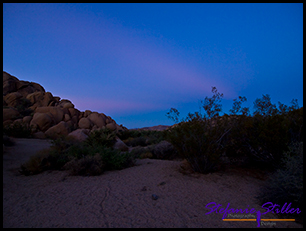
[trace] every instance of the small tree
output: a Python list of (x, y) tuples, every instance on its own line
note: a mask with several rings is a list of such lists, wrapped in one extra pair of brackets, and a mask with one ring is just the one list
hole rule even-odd
[[(209, 119), (219, 116), (219, 112), (221, 112), (222, 108), (222, 104), (220, 103), (222, 99), (223, 95), (223, 93), (220, 94), (217, 90), (217, 88), (216, 87), (212, 87), (212, 93), (214, 94), (211, 98), (205, 97), (204, 102), (203, 100), (199, 101), (202, 103), (202, 106), (205, 111), (207, 115), (208, 120)], [(204, 117), (206, 117), (205, 115)]]
[(269, 95), (267, 94), (265, 95), (263, 95), (262, 98), (257, 98), (254, 102), (254, 108), (255, 110), (253, 114), (255, 115), (257, 114), (265, 116), (274, 115), (278, 112), (276, 106), (276, 105), (271, 103), (271, 99)]
[(174, 108), (171, 108), (169, 112), (166, 113), (167, 118), (171, 119), (172, 120), (176, 123), (178, 123), (179, 119), (179, 114), (180, 114), (178, 110)]
[(233, 101), (234, 101), (232, 109), (230, 109), (230, 114), (233, 115), (238, 115), (236, 114), (241, 113), (243, 115), (249, 115), (249, 108), (243, 107), (245, 108), (241, 108), (241, 104), (246, 101), (247, 101), (246, 97), (243, 97), (239, 96), (238, 99), (234, 99)]

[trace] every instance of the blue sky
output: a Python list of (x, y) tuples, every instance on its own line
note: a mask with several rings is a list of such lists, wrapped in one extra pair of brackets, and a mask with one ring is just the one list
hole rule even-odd
[(265, 94), (270, 94), (273, 103), (281, 102), (289, 106), (292, 99), (298, 99), (299, 106), (303, 106), (303, 4), (79, 4), (5, 4), (3, 6), (3, 70), (22, 80), (37, 82), (54, 95), (72, 101), (76, 108), (82, 111), (89, 110), (105, 113), (128, 128), (174, 124), (165, 115), (171, 107), (177, 108), (183, 117), (189, 112), (199, 111), (199, 100), (212, 96), (211, 87), (215, 86), (223, 95), (223, 112), (228, 113), (234, 98), (241, 96), (246, 96), (247, 102), (243, 104), (253, 110), (253, 101)]

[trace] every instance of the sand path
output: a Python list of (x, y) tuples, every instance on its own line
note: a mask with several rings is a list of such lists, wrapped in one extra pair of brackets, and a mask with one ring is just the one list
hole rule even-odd
[[(205, 207), (209, 202), (215, 202), (225, 207), (230, 203), (230, 207), (244, 209), (248, 206), (257, 210), (265, 211), (258, 205), (254, 199), (263, 181), (250, 175), (243, 175), (232, 172), (203, 175), (184, 175), (178, 171), (180, 165), (180, 161), (153, 160), (149, 159), (138, 160), (136, 166), (118, 171), (105, 172), (103, 175), (91, 177), (71, 176), (65, 171), (54, 171), (32, 176), (23, 176), (18, 173), (19, 166), (38, 150), (47, 147), (51, 144), (47, 140), (25, 139), (16, 139), (16, 145), (5, 149), (3, 156), (3, 227), (137, 227), (257, 227), (257, 222), (253, 221), (239, 222), (222, 221), (222, 214), (213, 213), (206, 215), (210, 210)], [(260, 227), (303, 227), (295, 222), (266, 222)], [(261, 218), (277, 218), (275, 214), (270, 213)], [(152, 193), (160, 197), (156, 200), (152, 200)]]

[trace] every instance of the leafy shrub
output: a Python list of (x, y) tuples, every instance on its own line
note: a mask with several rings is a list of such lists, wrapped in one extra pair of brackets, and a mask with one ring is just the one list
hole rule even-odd
[(152, 158), (153, 156), (154, 155), (150, 152), (143, 152), (145, 153), (141, 153), (139, 157), (141, 159)]
[(103, 141), (107, 140), (103, 136), (92, 137), (95, 138), (88, 142), (81, 143), (72, 138), (62, 136), (52, 141), (52, 145), (50, 148), (38, 153), (30, 158), (31, 159), (21, 166), (21, 173), (28, 175), (36, 174), (46, 170), (58, 170), (65, 169), (70, 171), (72, 175), (98, 175), (102, 173), (106, 170), (116, 170), (128, 167), (133, 166), (134, 162), (134, 158), (130, 153), (126, 152), (121, 153), (121, 152), (100, 144), (107, 144), (107, 142), (99, 142), (101, 137)]
[(107, 128), (103, 128), (103, 129), (96, 130), (91, 133), (87, 138), (85, 141), (86, 145), (94, 147), (95, 146), (104, 146), (111, 147), (115, 144), (116, 140), (116, 132), (111, 130)]
[(136, 147), (137, 146), (143, 146), (141, 147), (147, 146), (146, 141), (146, 137), (138, 137), (132, 138), (134, 137), (129, 137), (128, 139), (124, 140), (124, 143), (128, 146)]
[(175, 127), (171, 129), (167, 132), (167, 140), (175, 147), (177, 151), (179, 156), (185, 159), (189, 162), (195, 172), (207, 173), (212, 172), (218, 169), (220, 162), (220, 158), (223, 151), (220, 141), (222, 139), (222, 135), (218, 129), (208, 119), (202, 118), (193, 118), (188, 121), (180, 123)]
[(142, 147), (138, 146), (134, 148), (133, 148), (131, 152), (130, 153), (133, 158), (141, 158), (141, 156), (145, 153), (149, 152), (149, 149), (146, 147)]
[[(240, 97), (234, 100), (233, 108), (230, 110), (231, 114), (220, 116), (221, 108), (220, 102), (223, 94), (218, 93), (214, 86), (212, 90), (214, 95), (210, 98), (206, 97), (204, 101), (201, 101), (205, 113), (202, 116), (201, 112), (189, 113), (187, 118), (183, 120), (173, 128), (166, 132), (166, 139), (172, 143), (177, 150), (180, 156), (187, 159), (195, 171), (202, 172), (208, 172), (213, 171), (218, 168), (220, 155), (224, 153), (231, 161), (240, 158), (243, 165), (251, 164), (260, 167), (267, 167), (275, 169), (280, 165), (284, 152), (288, 151), (288, 145), (293, 142), (298, 142), (302, 141), (303, 135), (303, 109), (298, 107), (296, 99), (292, 101), (292, 106), (288, 107), (280, 104), (279, 111), (271, 102), (270, 95), (263, 95), (263, 97), (255, 100), (254, 104), (255, 112), (250, 117), (249, 108), (241, 108), (241, 104), (246, 101), (246, 97)], [(167, 117), (177, 121), (179, 113), (176, 109), (171, 108), (169, 113), (167, 113)]]
[(63, 167), (63, 169), (71, 170), (70, 171), (71, 175), (93, 176), (102, 174), (104, 171), (104, 163), (102, 160), (101, 155), (97, 154), (93, 156), (88, 155), (83, 157), (79, 159), (74, 159), (66, 163)]
[(29, 100), (25, 98), (21, 98), (19, 101), (17, 106), (16, 107), (16, 108), (18, 111), (22, 116), (22, 117), (31, 115), (32, 112), (33, 114), (33, 110), (29, 108), (32, 104)]
[(164, 159), (173, 159), (178, 156), (176, 150), (172, 144), (166, 141), (161, 141), (160, 143), (153, 145), (149, 146), (150, 154), (151, 152), (152, 157), (149, 158)]
[(36, 155), (31, 156), (29, 160), (24, 164), (21, 165), (20, 173), (24, 174), (25, 175), (30, 175), (37, 174), (47, 169), (48, 164), (46, 160), (49, 156), (50, 155), (49, 150), (50, 149), (44, 149), (39, 151), (35, 154)]
[(139, 130), (129, 130), (127, 131), (119, 132), (117, 135), (126, 145), (134, 147), (139, 146), (145, 146), (153, 144), (156, 144), (160, 142), (164, 139), (163, 132), (161, 131), (140, 130)]
[(105, 164), (105, 169), (108, 170), (118, 170), (133, 166), (134, 164), (134, 160), (129, 152), (121, 152), (117, 150), (114, 150), (110, 148), (105, 147), (101, 147), (99, 150), (99, 154), (101, 155), (102, 159)]
[(18, 122), (11, 124), (4, 127), (2, 132), (8, 136), (19, 138), (28, 138), (32, 137), (31, 132), (32, 134), (31, 127), (27, 124), (23, 123), (18, 123)]
[[(293, 144), (289, 149), (289, 151), (284, 154), (284, 158), (282, 160), (282, 164), (278, 170), (267, 180), (261, 190), (260, 194), (257, 198), (262, 204), (268, 202), (282, 206), (286, 203), (292, 203), (291, 207), (298, 208), (303, 211), (303, 142)], [(292, 217), (297, 216), (295, 217), (301, 218), (301, 212), (299, 215), (295, 213), (296, 214), (288, 214)]]

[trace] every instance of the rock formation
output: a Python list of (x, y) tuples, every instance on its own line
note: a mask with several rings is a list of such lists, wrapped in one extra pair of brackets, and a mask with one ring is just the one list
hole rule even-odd
[(69, 100), (53, 96), (52, 93), (46, 91), (40, 84), (32, 82), (19, 80), (19, 79), (3, 71), (3, 126), (11, 126), (17, 123), (20, 123), (30, 127), (33, 137), (46, 138), (55, 138), (61, 135), (67, 135), (75, 137), (78, 139), (83, 140), (94, 130), (104, 128), (108, 128), (111, 130), (128, 130), (121, 125), (119, 126), (111, 117), (104, 114), (88, 110), (82, 112), (75, 108), (72, 102)]

